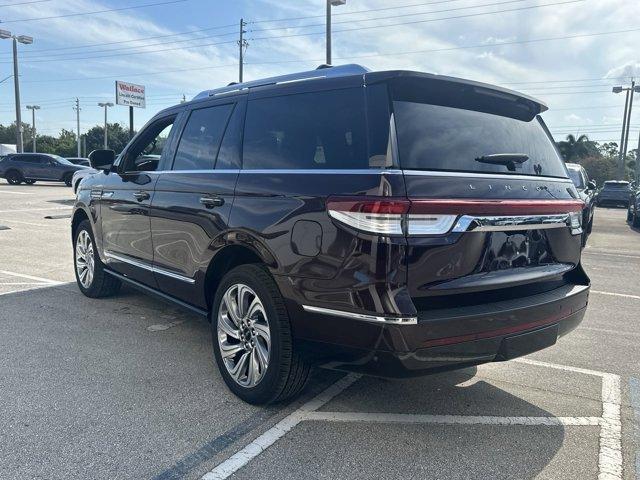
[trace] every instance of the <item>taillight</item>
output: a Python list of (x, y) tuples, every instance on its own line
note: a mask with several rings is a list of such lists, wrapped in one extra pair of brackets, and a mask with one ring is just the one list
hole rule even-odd
[(571, 227), (573, 232), (579, 233), (583, 202), (576, 200), (495, 200), (473, 199), (403, 199), (391, 197), (330, 197), (327, 201), (327, 210), (331, 217), (355, 229), (371, 233), (387, 235), (442, 235), (451, 231), (462, 232), (476, 229), (481, 231), (522, 229)]
[(368, 232), (389, 235), (403, 235), (403, 217), (408, 212), (410, 204), (409, 200), (372, 197), (366, 199), (358, 198), (330, 197), (327, 202), (327, 208), (330, 216), (356, 229)]

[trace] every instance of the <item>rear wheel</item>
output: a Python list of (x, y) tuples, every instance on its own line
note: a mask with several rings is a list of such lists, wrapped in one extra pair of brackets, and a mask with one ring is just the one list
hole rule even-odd
[(231, 391), (246, 402), (257, 404), (263, 404), (281, 401), (296, 395), (302, 390), (309, 376), (310, 368), (297, 354), (293, 344), (290, 321), (281, 295), (274, 281), (263, 266), (252, 264), (236, 267), (225, 276), (219, 286), (213, 303), (211, 320), (214, 355), (223, 379)]
[(72, 185), (72, 174), (66, 174), (64, 178), (64, 183), (67, 185), (65, 186), (71, 187)]
[(15, 170), (11, 170), (6, 173), (5, 177), (7, 181), (10, 185), (19, 185), (23, 180), (22, 174), (19, 171)]
[(104, 265), (100, 259), (95, 246), (95, 242), (90, 222), (84, 219), (80, 224), (74, 234), (74, 270), (78, 286), (83, 294), (89, 297), (96, 298), (109, 296), (115, 294), (120, 289), (121, 283), (119, 280), (105, 272)]
[(633, 215), (632, 222), (632, 226), (636, 228), (640, 228), (640, 217), (638, 214), (637, 208), (636, 208)]

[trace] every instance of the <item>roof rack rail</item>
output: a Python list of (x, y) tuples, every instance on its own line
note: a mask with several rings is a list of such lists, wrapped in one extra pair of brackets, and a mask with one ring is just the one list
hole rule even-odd
[[(311, 80), (323, 78), (331, 78), (355, 75), (363, 75), (370, 70), (358, 64), (347, 64), (339, 66), (322, 65), (316, 69), (312, 70), (252, 81), (239, 83), (233, 82), (226, 86), (216, 89), (203, 91), (194, 97), (193, 100), (201, 99), (215, 96), (238, 92), (246, 89), (269, 85), (288, 83), (305, 80)], [(317, 70), (323, 70), (322, 74)]]

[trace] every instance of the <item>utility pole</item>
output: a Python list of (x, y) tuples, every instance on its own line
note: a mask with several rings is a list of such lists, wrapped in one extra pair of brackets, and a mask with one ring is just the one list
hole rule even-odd
[(82, 157), (81, 152), (81, 148), (80, 127), (80, 113), (81, 109), (79, 103), (79, 98), (76, 98), (75, 105), (76, 106), (72, 108), (76, 111), (77, 131), (77, 155), (78, 157)]
[(244, 34), (247, 33), (244, 28), (247, 24), (241, 17), (240, 24), (240, 29), (238, 45), (239, 45), (239, 83), (243, 83), (243, 72), (244, 54), (244, 50), (249, 46), (248, 42), (244, 38)]
[(346, 4), (346, 0), (326, 0), (326, 64), (331, 66), (332, 62), (332, 44), (331, 21), (331, 10), (332, 6), (338, 6)]
[(40, 109), (41, 107), (37, 105), (27, 105), (26, 107), (27, 109), (32, 111), (32, 149), (33, 153), (36, 153), (37, 149), (36, 148), (36, 128), (35, 111)]
[(0, 29), (0, 39), (12, 39), (13, 43), (13, 62), (15, 98), (16, 116), (16, 149), (18, 153), (23, 153), (23, 132), (21, 116), (20, 98), (19, 79), (18, 57), (17, 46), (18, 42), (25, 45), (33, 43), (33, 37), (22, 35), (17, 36), (8, 31)]
[(103, 102), (105, 103), (101, 103), (97, 104), (101, 107), (104, 107), (104, 150), (108, 149), (108, 135), (107, 131), (108, 127), (107, 116), (107, 112), (108, 108), (114, 106), (114, 104), (110, 102)]
[(623, 180), (625, 175), (626, 169), (625, 163), (628, 144), (628, 140), (631, 117), (634, 92), (640, 93), (640, 87), (635, 85), (635, 81), (632, 77), (630, 87), (625, 87), (619, 86), (613, 87), (612, 92), (617, 94), (618, 93), (626, 92), (625, 105), (619, 153), (618, 164), (618, 179)]

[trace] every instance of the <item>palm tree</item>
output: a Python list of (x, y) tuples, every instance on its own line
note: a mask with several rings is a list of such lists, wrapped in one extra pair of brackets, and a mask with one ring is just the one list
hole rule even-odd
[(587, 135), (580, 135), (577, 137), (571, 134), (567, 136), (565, 141), (561, 141), (557, 143), (559, 149), (565, 161), (573, 160), (590, 156), (597, 155), (598, 151), (596, 143), (590, 140)]

